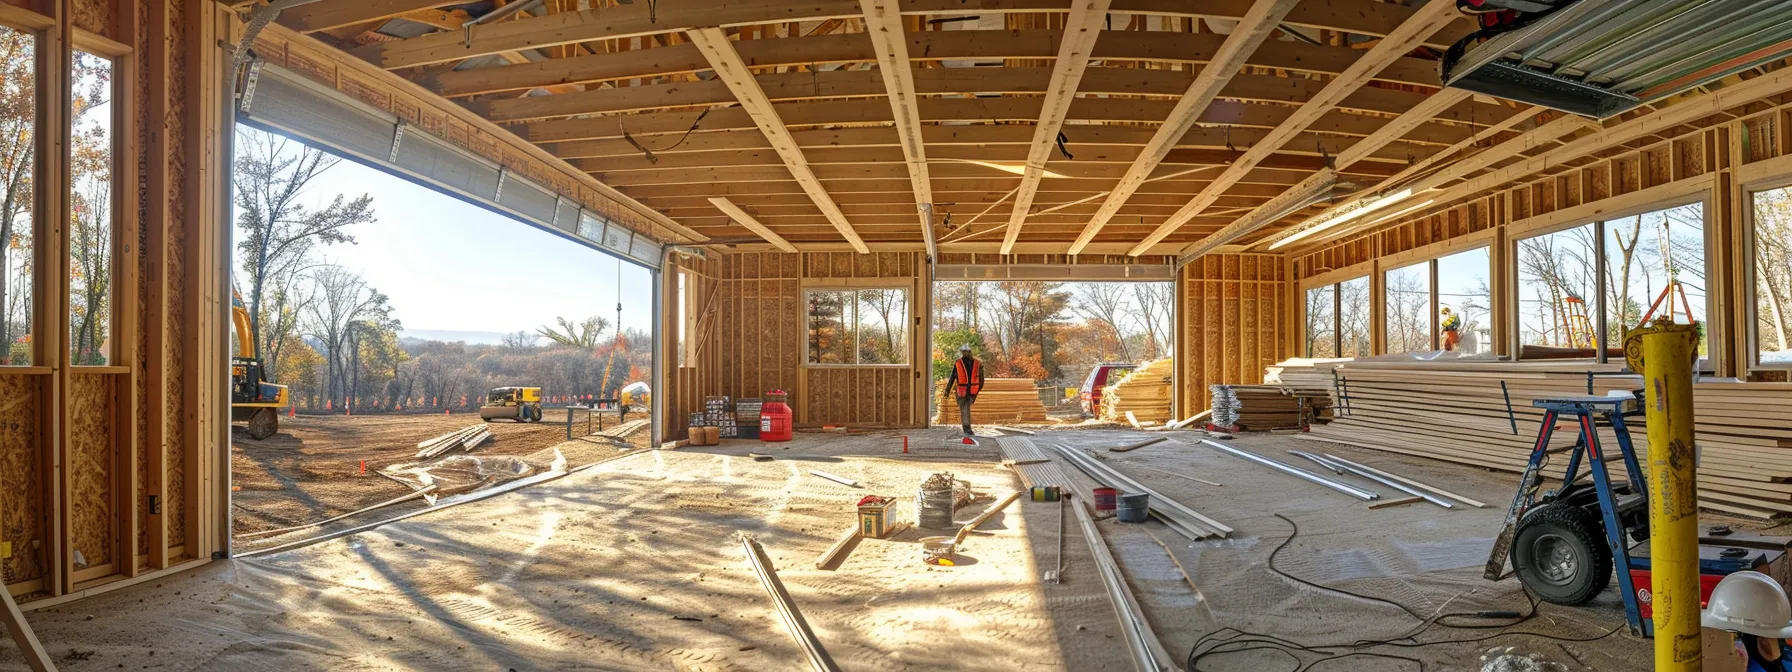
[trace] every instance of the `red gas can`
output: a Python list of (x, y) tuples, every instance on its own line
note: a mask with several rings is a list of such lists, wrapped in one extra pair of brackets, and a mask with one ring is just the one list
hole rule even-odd
[(761, 410), (760, 427), (760, 439), (764, 442), (780, 442), (792, 440), (793, 435), (793, 414), (786, 402), (787, 394), (782, 390), (773, 390), (766, 393), (766, 398)]

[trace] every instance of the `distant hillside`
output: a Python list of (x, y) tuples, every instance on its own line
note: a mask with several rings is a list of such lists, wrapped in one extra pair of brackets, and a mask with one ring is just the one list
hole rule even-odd
[(496, 345), (501, 343), (505, 333), (490, 331), (437, 330), (421, 329), (405, 329), (401, 335), (401, 339), (412, 339), (425, 341), (464, 342), (470, 344)]

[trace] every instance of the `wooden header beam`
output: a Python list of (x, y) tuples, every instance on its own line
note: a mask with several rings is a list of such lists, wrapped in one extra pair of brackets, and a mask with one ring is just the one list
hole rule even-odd
[(801, 149), (773, 108), (769, 99), (724, 32), (719, 27), (690, 30), (687, 35), (709, 60), (717, 75), (733, 93), (778, 154), (793, 177), (845, 239), (861, 254), (870, 253), (867, 247), (811, 170)]
[(904, 28), (896, 0), (861, 0), (866, 30), (875, 51), (912, 188), (924, 240), (928, 242), (928, 259), (937, 259), (937, 250), (933, 244), (932, 215), (934, 202), (924, 138), (921, 131), (921, 118)]
[[(1425, 5), (1309, 100), (1293, 115), (1269, 134), (1264, 141), (1255, 145), (1205, 190), (1135, 247), (1132, 253), (1141, 255), (1173, 232), (1189, 219), (1200, 214), (1263, 159), (1303, 131), (1317, 119), (1337, 106), (1384, 67), (1460, 17), (1453, 0), (1429, 0)], [(1210, 247), (1227, 242), (1224, 238), (1214, 242), (1210, 236), (1189, 247)]]
[(725, 197), (713, 197), (708, 199), (711, 204), (721, 210), (738, 223), (763, 238), (777, 248), (786, 252), (794, 253), (799, 251), (796, 247), (761, 223), (753, 216)]
[(1015, 201), (1002, 246), (1002, 254), (1008, 254), (1012, 250), (1031, 207), (1048, 161), (1084, 74), (1110, 4), (1110, 0), (1074, 0), (1065, 25), (1065, 35), (1061, 41), (1027, 159), (1021, 183), (1014, 196)]
[(1069, 249), (1069, 254), (1078, 255), (1149, 178), (1182, 137), (1191, 129), (1219, 93), (1274, 30), (1283, 17), (1297, 4), (1299, 0), (1272, 0), (1256, 3), (1234, 28), (1212, 60), (1204, 67), (1125, 175)]

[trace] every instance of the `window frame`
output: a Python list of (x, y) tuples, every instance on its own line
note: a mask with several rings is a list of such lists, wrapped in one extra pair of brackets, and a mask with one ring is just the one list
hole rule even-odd
[[(1740, 325), (1743, 337), (1743, 347), (1746, 357), (1738, 358), (1739, 369), (1745, 373), (1749, 371), (1792, 371), (1792, 362), (1774, 363), (1761, 361), (1760, 336), (1758, 308), (1759, 304), (1757, 280), (1757, 244), (1754, 199), (1757, 193), (1792, 188), (1792, 174), (1781, 174), (1777, 176), (1744, 183), (1738, 186), (1743, 195), (1741, 219), (1739, 269), (1741, 274), (1742, 306), (1733, 312), (1742, 317), (1744, 324)], [(1711, 328), (1707, 327), (1708, 341)]]
[[(807, 368), (822, 368), (843, 369), (862, 368), (903, 369), (912, 367), (915, 358), (912, 352), (915, 320), (913, 316), (915, 299), (915, 289), (911, 284), (893, 283), (857, 285), (837, 285), (833, 284), (806, 286), (802, 288), (800, 303), (804, 333), (802, 367)], [(902, 363), (860, 363), (857, 311), (857, 293), (863, 290), (900, 290), (904, 292), (905, 316), (903, 323), (904, 346), (900, 351), (906, 361)], [(842, 293), (851, 293), (854, 297), (850, 304), (854, 310), (852, 346), (852, 363), (820, 363), (811, 361), (811, 340), (809, 336), (811, 316), (808, 310), (811, 295), (815, 293)]]
[[(1332, 287), (1333, 304), (1332, 323), (1334, 354), (1332, 358), (1343, 358), (1342, 303), (1342, 284), (1360, 279), (1368, 281), (1371, 304), (1376, 300), (1374, 296), (1377, 285), (1372, 268), (1372, 262), (1365, 262), (1344, 268), (1330, 270), (1301, 280), (1298, 284), (1298, 317), (1300, 332), (1297, 351), (1308, 354), (1311, 335), (1308, 331), (1307, 295), (1311, 290), (1323, 287)], [(1368, 336), (1370, 353), (1355, 358), (1374, 356), (1374, 345), (1377, 335), (1377, 329), (1375, 312), (1372, 306), (1366, 308), (1369, 312)], [(1304, 353), (1301, 357), (1311, 357)]]
[[(108, 190), (108, 279), (105, 299), (108, 313), (106, 338), (100, 344), (107, 347), (104, 364), (80, 364), (76, 356), (70, 322), (62, 324), (62, 359), (68, 367), (90, 372), (117, 370), (128, 355), (119, 351), (121, 330), (129, 328), (120, 309), (120, 282), (127, 269), (121, 265), (126, 255), (125, 190), (135, 184), (121, 188), (119, 181), (123, 164), (121, 160), (127, 150), (125, 132), (130, 122), (126, 102), (121, 96), (129, 91), (121, 78), (128, 76), (129, 49), (98, 36), (78, 36), (67, 45), (67, 66), (72, 69), (78, 52), (109, 62), (111, 75), (109, 83), (109, 159), (108, 180), (112, 183)], [(59, 265), (67, 276), (73, 262), (72, 225), (64, 224), (58, 253), (64, 256)], [(66, 146), (70, 153), (62, 157), (66, 203), (72, 208), (74, 184), (72, 141)], [(61, 305), (66, 320), (71, 320), (74, 292), (71, 284)], [(76, 129), (76, 120), (71, 117), (64, 120), (70, 137)], [(66, 93), (72, 96), (76, 92), (72, 87)], [(72, 211), (64, 214), (72, 218)]]
[(31, 124), (32, 134), (32, 196), (28, 204), (28, 216), (34, 241), (31, 252), (32, 271), (28, 313), (31, 325), (28, 349), (29, 362), (25, 364), (9, 364), (10, 343), (0, 343), (0, 373), (22, 374), (47, 373), (53, 368), (47, 358), (43, 343), (43, 331), (51, 306), (45, 301), (46, 291), (57, 279), (50, 276), (46, 262), (51, 261), (50, 252), (40, 239), (46, 234), (45, 206), (49, 197), (42, 192), (46, 170), (44, 157), (48, 156), (49, 140), (43, 133), (43, 113), (47, 106), (46, 91), (49, 85), (43, 76), (46, 57), (46, 31), (55, 27), (54, 21), (45, 19), (48, 23), (34, 25), (25, 19), (42, 17), (33, 13), (20, 12), (0, 13), (0, 25), (26, 36), (32, 40), (33, 116)]
[(1437, 256), (1419, 261), (1406, 262), (1392, 267), (1381, 269), (1380, 297), (1376, 297), (1381, 303), (1380, 324), (1376, 326), (1380, 333), (1381, 346), (1379, 354), (1402, 354), (1425, 351), (1408, 349), (1396, 352), (1392, 347), (1389, 328), (1392, 322), (1389, 318), (1388, 302), (1390, 291), (1387, 278), (1393, 273), (1422, 267), (1424, 271), (1423, 275), (1426, 283), (1427, 336), (1425, 340), (1425, 346), (1434, 351), (1440, 349), (1439, 336), (1437, 277)]
[(696, 275), (692, 270), (682, 267), (676, 267), (674, 277), (675, 289), (678, 299), (678, 318), (675, 349), (677, 356), (675, 367), (681, 369), (696, 368), (695, 342), (696, 328), (696, 289), (698, 284), (695, 280)]
[[(1608, 325), (1604, 278), (1608, 272), (1605, 246), (1607, 234), (1605, 223), (1625, 218), (1692, 205), (1700, 205), (1702, 244), (1705, 267), (1709, 273), (1713, 266), (1714, 205), (1711, 193), (1714, 176), (1707, 175), (1650, 187), (1662, 191), (1659, 197), (1634, 205), (1601, 211), (1600, 205), (1619, 195), (1508, 224), (1505, 262), (1506, 280), (1501, 287), (1511, 299), (1505, 312), (1512, 327), (1507, 337), (1513, 361), (1549, 361), (1610, 363), (1609, 350), (1623, 348), (1623, 343), (1602, 343), (1591, 358), (1525, 360), (1520, 325), (1519, 276), (1519, 245), (1522, 241), (1589, 225), (1593, 226), (1596, 245), (1594, 265), (1596, 304), (1589, 307), (1588, 316), (1594, 323), (1594, 329), (1603, 338)], [(1724, 353), (1723, 338), (1728, 329), (1722, 319), (1713, 320), (1713, 292), (1708, 278), (1706, 291), (1705, 342), (1707, 355), (1698, 362), (1698, 373), (1712, 373)], [(1585, 216), (1556, 218), (1560, 213), (1588, 210)], [(1750, 224), (1744, 234), (1753, 232)]]

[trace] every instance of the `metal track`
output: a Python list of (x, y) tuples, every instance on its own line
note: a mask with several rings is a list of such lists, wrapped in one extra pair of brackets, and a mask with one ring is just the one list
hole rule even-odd
[(1340, 462), (1336, 462), (1321, 456), (1297, 450), (1289, 450), (1290, 453), (1303, 457), (1333, 469), (1341, 473), (1347, 472), (1422, 499), (1444, 508), (1454, 508), (1452, 503), (1444, 499), (1398, 482)]
[(1054, 446), (1066, 459), (1097, 481), (1122, 486), (1130, 491), (1148, 493), (1152, 514), (1173, 528), (1184, 527), (1197, 534), (1186, 534), (1196, 539), (1230, 536), (1233, 529), (1182, 504), (1150, 488), (1092, 457), (1060, 444)]
[(1344, 483), (1328, 479), (1320, 475), (1276, 460), (1251, 453), (1208, 439), (1203, 439), (1202, 443), (1223, 451), (1264, 465), (1303, 479), (1338, 491), (1366, 501), (1378, 500), (1380, 495)]
[(1156, 637), (1120, 573), (1117, 565), (1092, 517), (1082, 505), (1072, 506), (1095, 560), (1095, 565), (1109, 594), (1127, 641), (1128, 649), (1138, 672), (1160, 672), (1179, 669), (1173, 663), (1171, 657)]
[(812, 668), (818, 672), (836, 672), (840, 669), (815, 636), (771, 566), (771, 562), (760, 545), (753, 537), (742, 534), (741, 540), (748, 562), (773, 600), (780, 617), (790, 634), (804, 653)]

